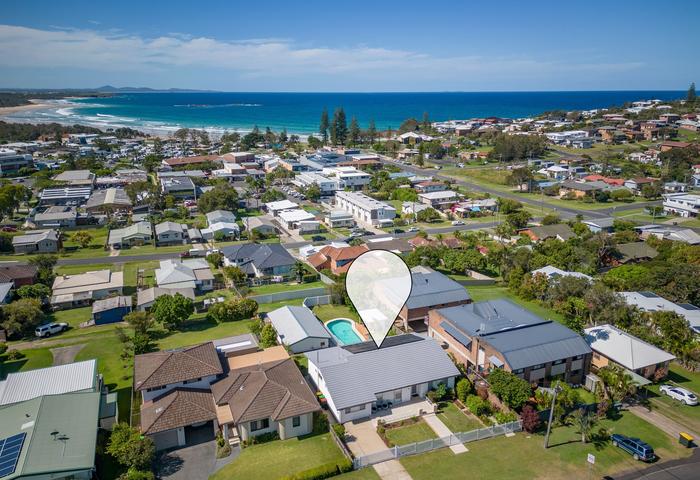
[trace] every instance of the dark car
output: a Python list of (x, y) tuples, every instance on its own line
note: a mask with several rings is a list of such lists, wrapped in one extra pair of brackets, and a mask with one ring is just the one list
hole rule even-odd
[(656, 457), (653, 449), (650, 445), (639, 439), (619, 434), (612, 434), (611, 439), (613, 445), (622, 449), (632, 455), (635, 460), (640, 460), (648, 462), (653, 461)]
[(311, 237), (312, 241), (321, 241), (326, 240), (326, 237), (322, 235), (314, 235)]
[(397, 228), (393, 230), (393, 233), (397, 234), (401, 233), (405, 233), (405, 230), (398, 228)]

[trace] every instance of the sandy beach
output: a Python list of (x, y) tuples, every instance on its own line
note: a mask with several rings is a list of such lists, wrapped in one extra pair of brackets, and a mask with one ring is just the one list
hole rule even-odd
[(50, 107), (50, 105), (45, 103), (41, 103), (35, 100), (30, 100), (31, 104), (9, 107), (0, 107), (0, 115), (6, 115), (18, 112), (37, 109), (46, 108)]

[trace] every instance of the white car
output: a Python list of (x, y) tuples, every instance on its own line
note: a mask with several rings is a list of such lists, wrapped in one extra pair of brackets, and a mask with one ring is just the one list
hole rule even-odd
[(50, 323), (48, 324), (41, 325), (35, 329), (35, 335), (38, 337), (48, 337), (54, 334), (59, 333), (63, 331), (68, 329), (68, 323)]
[(410, 227), (408, 230), (408, 232), (417, 232), (420, 230), (416, 227)]
[(464, 225), (464, 222), (457, 220), (453, 221), (451, 223), (452, 226), (457, 226)]
[(684, 388), (672, 385), (666, 384), (665, 385), (661, 385), (659, 389), (661, 393), (666, 395), (687, 405), (693, 406), (698, 404), (698, 399), (696, 395), (692, 392)]

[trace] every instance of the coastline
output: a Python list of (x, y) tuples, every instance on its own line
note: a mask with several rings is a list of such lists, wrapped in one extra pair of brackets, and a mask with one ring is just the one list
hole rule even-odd
[(49, 108), (53, 106), (46, 103), (41, 103), (37, 100), (28, 100), (32, 103), (26, 105), (22, 105), (9, 107), (0, 107), (0, 116), (10, 115), (11, 114), (25, 111), (29, 111), (38, 109)]

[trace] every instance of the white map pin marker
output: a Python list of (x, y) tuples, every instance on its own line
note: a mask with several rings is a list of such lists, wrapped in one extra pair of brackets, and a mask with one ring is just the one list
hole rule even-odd
[(393, 325), (396, 318), (410, 295), (412, 287), (412, 276), (408, 267), (398, 255), (385, 250), (372, 250), (364, 253), (354, 260), (348, 270), (346, 278), (346, 291), (365, 326), (368, 330), (375, 344), (379, 348)]

